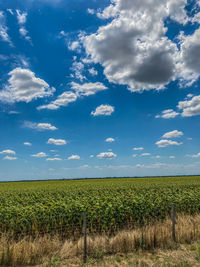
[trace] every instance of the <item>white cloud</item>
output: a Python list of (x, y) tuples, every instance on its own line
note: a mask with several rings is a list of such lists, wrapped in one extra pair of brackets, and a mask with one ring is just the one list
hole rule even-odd
[(88, 8), (87, 11), (89, 14), (93, 15), (95, 13), (94, 9), (92, 9)]
[(26, 29), (24, 25), (25, 25), (27, 18), (27, 14), (28, 16), (27, 12), (21, 12), (20, 10), (16, 10), (18, 23), (20, 26), (19, 31), (20, 33), (26, 40), (31, 41), (31, 39), (29, 35), (28, 36), (28, 31)]
[(27, 142), (22, 143), (26, 146), (32, 146), (32, 143), (28, 142)]
[(178, 65), (178, 71), (181, 76), (180, 80), (181, 86), (191, 86), (200, 76), (200, 64), (199, 60), (200, 52), (200, 45), (199, 41), (200, 37), (200, 28), (198, 28), (198, 29), (194, 31), (194, 33), (190, 35), (185, 35), (182, 31), (179, 36), (180, 44), (180, 61)]
[[(100, 27), (96, 33), (83, 37), (82, 40), (89, 58), (95, 63), (100, 63), (104, 68), (104, 73), (110, 82), (127, 85), (131, 91), (139, 91), (143, 89), (149, 89), (153, 88), (160, 89), (164, 87), (168, 82), (174, 79), (175, 73), (175, 62), (174, 57), (178, 52), (177, 46), (165, 36), (166, 30), (166, 26), (163, 21), (170, 15), (175, 20), (181, 21), (185, 23), (186, 12), (184, 10), (184, 5), (185, 1), (179, 0), (177, 4), (172, 4), (173, 0), (167, 1), (132, 1), (114, 0), (111, 5), (105, 8), (103, 12), (98, 14), (101, 18), (113, 18), (111, 22), (105, 25)], [(175, 13), (175, 6), (182, 10)]]
[(154, 117), (158, 118), (162, 118), (167, 119), (174, 118), (179, 115), (179, 113), (174, 111), (173, 109), (169, 109), (162, 111), (162, 114), (161, 115), (157, 115)]
[(61, 161), (63, 159), (56, 157), (54, 158), (47, 158), (46, 161)]
[(68, 34), (63, 30), (61, 30), (59, 34), (60, 36), (67, 37)]
[(165, 138), (174, 138), (178, 137), (183, 136), (183, 132), (177, 130), (173, 130), (173, 131), (168, 132), (163, 135), (162, 137)]
[(152, 154), (150, 153), (142, 153), (141, 156), (150, 156)]
[(13, 46), (12, 42), (8, 34), (8, 27), (6, 26), (6, 22), (4, 14), (1, 10), (0, 12), (0, 37), (2, 40), (3, 41), (9, 43), (10, 46)]
[(170, 159), (175, 159), (175, 156), (169, 156)]
[(59, 109), (62, 106), (67, 106), (69, 103), (74, 102), (77, 100), (77, 95), (71, 91), (67, 91), (58, 96), (56, 100), (52, 101), (50, 104), (44, 105), (37, 107), (38, 110), (46, 109), (55, 110)]
[(79, 160), (80, 158), (80, 156), (78, 155), (72, 155), (68, 157), (68, 160)]
[(18, 22), (20, 24), (25, 24), (27, 19), (27, 12), (21, 12), (20, 10), (16, 10)]
[(72, 65), (71, 70), (75, 73), (70, 75), (72, 76), (70, 77), (74, 78), (75, 76), (75, 78), (80, 80), (81, 81), (85, 80), (83, 79), (88, 79), (83, 75), (84, 69), (84, 64), (81, 62), (74, 61)]
[[(187, 16), (186, 7), (188, 0), (140, 0), (133, 1), (131, 0), (111, 0), (111, 4), (97, 14), (101, 19), (110, 19), (104, 26), (100, 26), (95, 33), (88, 35), (82, 36), (81, 39), (86, 50), (87, 60), (95, 63), (99, 63), (103, 66), (105, 75), (109, 81), (118, 84), (127, 85), (131, 91), (139, 91), (153, 89), (159, 90), (165, 88), (169, 82), (178, 79), (180, 80), (180, 84), (184, 82), (189, 83), (194, 82), (198, 78), (200, 73), (199, 62), (199, 47), (200, 29), (197, 29), (192, 36), (183, 34), (179, 36), (180, 44), (180, 51), (176, 40), (170, 40), (166, 34), (168, 25), (164, 22), (169, 18), (184, 26), (190, 21), (195, 20)], [(196, 23), (200, 23), (200, 12), (194, 15)]]
[(53, 130), (51, 131), (57, 130), (57, 128), (49, 123), (38, 123), (37, 126), (38, 129), (47, 130)]
[(133, 154), (132, 156), (133, 158), (137, 157), (137, 154)]
[(59, 139), (49, 138), (47, 142), (47, 144), (62, 145), (63, 145), (67, 144), (66, 140), (62, 139)]
[(27, 103), (35, 99), (40, 98), (41, 98), (52, 95), (55, 90), (54, 88), (50, 88), (50, 87), (44, 80), (35, 77), (35, 73), (34, 73), (28, 69), (16, 68), (9, 72), (10, 77), (7, 84), (4, 89), (0, 91), (0, 101), (11, 103), (17, 102), (21, 102), (22, 101)]
[(116, 140), (114, 138), (108, 137), (110, 138), (106, 138), (105, 142), (114, 142)]
[(90, 158), (94, 158), (94, 155), (90, 155)]
[(140, 151), (145, 149), (142, 147), (134, 147), (133, 150), (136, 151)]
[(0, 154), (7, 154), (14, 155), (17, 153), (15, 151), (8, 149), (6, 150), (0, 151)]
[(190, 100), (181, 101), (178, 103), (178, 107), (181, 111), (182, 110), (181, 116), (184, 117), (189, 117), (193, 116), (200, 115), (200, 95), (196, 96), (195, 96)]
[(81, 49), (81, 46), (79, 42), (78, 41), (74, 41), (69, 43), (68, 44), (68, 49), (72, 51), (76, 51), (76, 52), (80, 53)]
[(200, 157), (200, 153), (199, 153), (192, 155), (187, 155), (190, 157), (195, 158), (199, 158)]
[(2, 159), (7, 160), (17, 160), (17, 157), (14, 157), (6, 156)]
[(193, 96), (193, 94), (187, 94), (187, 98), (192, 98)]
[(74, 82), (72, 82), (71, 85), (72, 90), (73, 90), (79, 95), (87, 96), (96, 94), (97, 92), (108, 89), (107, 87), (100, 82), (90, 83), (79, 84)]
[(99, 154), (98, 153), (97, 158), (102, 159), (112, 159), (117, 157), (117, 155), (115, 153), (111, 152), (103, 152)]
[(31, 155), (33, 157), (38, 157), (39, 158), (48, 156), (47, 155), (47, 154), (43, 152), (39, 152), (39, 153)]
[(114, 111), (114, 107), (110, 105), (101, 105), (97, 107), (96, 110), (91, 112), (91, 115), (96, 116), (102, 116), (100, 115), (106, 116), (110, 116)]
[(28, 121), (25, 121), (24, 123), (24, 127), (33, 129), (38, 130), (49, 130), (53, 131), (58, 129), (57, 128), (49, 123), (36, 123)]
[(95, 68), (90, 68), (89, 70), (88, 68), (88, 72), (93, 76), (99, 75), (98, 74), (97, 70), (93, 69)]
[(104, 90), (109, 89), (101, 83), (100, 82), (92, 83), (88, 83), (80, 84), (75, 82), (71, 82), (71, 90), (74, 90), (72, 91), (67, 91), (58, 96), (56, 100), (53, 101), (49, 104), (40, 106), (37, 108), (38, 110), (45, 109), (56, 110), (60, 108), (62, 106), (67, 106), (69, 103), (74, 102), (81, 96), (87, 96), (96, 94), (99, 90), (100, 91)]
[(173, 141), (171, 140), (163, 139), (158, 141), (157, 140), (156, 145), (159, 147), (164, 147), (174, 145), (178, 146), (182, 144), (182, 142)]

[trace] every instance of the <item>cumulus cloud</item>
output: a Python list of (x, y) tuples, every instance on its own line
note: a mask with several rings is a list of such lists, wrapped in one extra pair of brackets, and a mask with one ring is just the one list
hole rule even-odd
[(32, 146), (32, 143), (28, 142), (27, 142), (22, 143), (26, 146)]
[(54, 88), (50, 88), (50, 87), (44, 80), (35, 77), (35, 73), (28, 69), (18, 68), (16, 68), (9, 72), (9, 76), (11, 76), (8, 81), (8, 83), (3, 90), (0, 91), (0, 101), (5, 102), (11, 103), (18, 102), (22, 102), (22, 101), (27, 103), (35, 99), (40, 98), (46, 97), (52, 95), (55, 90)]
[(200, 45), (199, 41), (200, 37), (200, 28), (198, 28), (193, 34), (189, 35), (185, 35), (181, 32), (179, 36), (180, 43), (181, 47), (180, 54), (181, 60), (178, 65), (180, 75), (182, 76), (180, 80), (182, 86), (189, 86), (191, 85), (199, 78), (200, 74), (200, 64), (199, 60), (200, 54)]
[(168, 132), (163, 135), (162, 137), (165, 138), (174, 138), (178, 137), (183, 136), (183, 132), (182, 131), (174, 130), (169, 132)]
[(80, 158), (80, 156), (78, 155), (72, 155), (68, 157), (68, 160), (79, 160)]
[(105, 141), (108, 142), (114, 142), (116, 140), (113, 138), (109, 137), (108, 139), (107, 137)]
[(158, 141), (157, 140), (156, 145), (159, 147), (163, 147), (175, 145), (178, 146), (182, 144), (182, 142), (173, 141), (171, 140), (163, 139)]
[(170, 159), (174, 159), (176, 157), (174, 156), (169, 156)]
[(6, 156), (2, 159), (7, 160), (17, 160), (17, 157), (14, 157)]
[(114, 111), (114, 107), (110, 105), (102, 105), (98, 106), (95, 110), (96, 111), (92, 111), (91, 114), (91, 115), (96, 116), (103, 116), (101, 115), (106, 116), (110, 116)]
[(133, 150), (136, 151), (140, 151), (145, 149), (142, 147), (134, 147)]
[(56, 110), (60, 108), (62, 106), (67, 106), (69, 103), (74, 102), (80, 97), (83, 96), (88, 96), (93, 95), (100, 91), (108, 89), (106, 86), (99, 82), (91, 83), (86, 83), (80, 84), (76, 82), (71, 82), (71, 90), (73, 91), (67, 91), (58, 96), (56, 100), (53, 101), (49, 104), (40, 106), (37, 108), (38, 110), (45, 109)]
[(67, 91), (58, 96), (56, 100), (52, 101), (51, 103), (46, 105), (42, 105), (36, 108), (39, 110), (45, 109), (56, 110), (63, 106), (67, 106), (69, 103), (74, 102), (77, 100), (77, 96), (76, 93), (75, 93), (71, 91)]
[(39, 158), (48, 156), (47, 155), (47, 154), (43, 152), (38, 152), (40, 153), (30, 155), (33, 157), (38, 157)]
[(38, 123), (37, 126), (39, 129), (44, 130), (53, 130), (51, 131), (57, 130), (57, 128), (49, 123)]
[(57, 128), (49, 123), (36, 123), (28, 121), (25, 121), (24, 123), (24, 127), (38, 130), (49, 130), (53, 131), (57, 130)]
[(62, 139), (59, 139), (49, 138), (47, 142), (47, 144), (62, 145), (63, 145), (67, 144), (66, 140)]
[(167, 119), (174, 118), (180, 114), (172, 109), (168, 109), (163, 111), (162, 111), (161, 115), (157, 115), (154, 117), (158, 118), (162, 118)]
[[(200, 34), (198, 29), (191, 36), (180, 34), (179, 39), (180, 49), (176, 42), (168, 38), (166, 34), (167, 30), (166, 19), (169, 18), (180, 24), (184, 25), (192, 19), (187, 16), (186, 10), (187, 0), (165, 0), (161, 1), (157, 0), (138, 0), (134, 1), (130, 0), (111, 0), (111, 4), (97, 14), (99, 18), (106, 19), (110, 19), (105, 26), (100, 26), (96, 32), (92, 34), (80, 37), (86, 51), (88, 61), (101, 64), (103, 66), (105, 75), (109, 81), (118, 84), (127, 85), (129, 90), (136, 91), (155, 89), (159, 90), (165, 88), (169, 82), (178, 79), (180, 80), (180, 84), (184, 82), (188, 83), (195, 81), (199, 76), (199, 36)], [(195, 14), (197, 24), (199, 23), (200, 13)]]
[(17, 153), (15, 151), (8, 149), (6, 150), (0, 151), (0, 154), (7, 154), (14, 155)]
[(8, 27), (6, 25), (6, 21), (4, 13), (1, 10), (0, 13), (0, 37), (2, 41), (9, 43), (10, 46), (13, 46), (13, 44), (8, 34)]
[(178, 108), (182, 111), (181, 116), (184, 117), (189, 117), (193, 116), (200, 115), (200, 95), (196, 96), (195, 96), (190, 100), (180, 101), (178, 104)]
[(97, 158), (102, 159), (112, 159), (117, 157), (117, 154), (116, 154), (112, 152), (103, 152), (99, 154), (98, 153)]
[(71, 84), (71, 88), (78, 94), (76, 95), (81, 95), (86, 96), (93, 95), (100, 91), (108, 89), (107, 87), (100, 82), (90, 83), (79, 84), (75, 82), (72, 82)]
[(63, 159), (56, 157), (52, 158), (47, 158), (46, 161), (61, 161)]
[(174, 19), (177, 18), (174, 8), (168, 8), (169, 1), (130, 1), (114, 0), (111, 5), (104, 9), (103, 13), (99, 13), (99, 17), (104, 18), (113, 18), (112, 21), (105, 26), (101, 26), (96, 33), (86, 36), (82, 40), (87, 54), (94, 63), (100, 63), (104, 68), (104, 73), (110, 82), (127, 85), (131, 91), (135, 91), (154, 88), (159, 89), (163, 88), (168, 82), (174, 78), (175, 70), (175, 65), (173, 57), (177, 52), (177, 46), (165, 36), (166, 29), (164, 25), (164, 21), (166, 17), (173, 13)]

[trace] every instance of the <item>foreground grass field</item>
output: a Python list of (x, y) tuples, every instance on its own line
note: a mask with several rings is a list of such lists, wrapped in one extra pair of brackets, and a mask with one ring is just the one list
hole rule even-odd
[(22, 182), (0, 184), (0, 231), (14, 234), (27, 234), (31, 235), (48, 233), (50, 234), (61, 233), (68, 236), (73, 235), (78, 237), (82, 231), (82, 212), (87, 209), (88, 228), (88, 232), (93, 233), (109, 233), (111, 234), (120, 229), (132, 229), (135, 227), (148, 224), (156, 221), (165, 219), (170, 214), (172, 202), (176, 204), (176, 212), (191, 215), (200, 212), (200, 177), (165, 177), (163, 178), (138, 178), (104, 179), (65, 181)]
[(64, 267), (86, 266), (91, 267), (95, 266), (110, 267), (122, 267), (126, 266), (151, 267), (185, 267), (200, 266), (200, 215), (191, 216), (187, 215), (179, 215), (177, 218), (177, 231), (176, 229), (177, 242), (173, 242), (171, 236), (171, 220), (168, 219), (162, 222), (158, 222), (148, 226), (135, 228), (134, 230), (123, 230), (112, 236), (104, 234), (100, 235), (88, 235), (88, 259), (86, 264), (83, 264), (83, 237), (76, 240), (72, 238), (64, 239), (57, 235), (52, 236), (50, 235), (39, 236), (35, 238), (30, 237), (25, 237), (19, 240), (11, 239), (7, 235), (0, 237), (0, 266), (16, 266)]

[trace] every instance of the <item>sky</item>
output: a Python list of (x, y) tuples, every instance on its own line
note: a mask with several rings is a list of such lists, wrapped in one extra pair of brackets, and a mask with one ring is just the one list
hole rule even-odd
[(9, 0), (0, 2), (0, 181), (97, 177), (188, 175), (200, 174), (200, 89), (200, 0), (87, 0), (70, 1), (66, 0)]

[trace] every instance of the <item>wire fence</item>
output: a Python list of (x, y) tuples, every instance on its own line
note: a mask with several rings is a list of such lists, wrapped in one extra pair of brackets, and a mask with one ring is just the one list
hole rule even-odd
[[(113, 217), (113, 219), (106, 220), (102, 213), (95, 213), (96, 219), (90, 220), (91, 213), (86, 212), (88, 211), (84, 211), (82, 212), (76, 213), (76, 216), (65, 214), (54, 216), (50, 215), (42, 216), (29, 215), (31, 216), (27, 219), (20, 216), (13, 219), (12, 223), (8, 224), (1, 224), (1, 234), (6, 234), (13, 238), (19, 239), (25, 236), (29, 236), (33, 237), (41, 236), (47, 234), (52, 236), (55, 235), (59, 235), (59, 237), (64, 239), (71, 238), (75, 240), (81, 237), (83, 238), (83, 261), (86, 262), (87, 258), (87, 238), (88, 234), (92, 235), (99, 234), (113, 235), (122, 229), (130, 230), (142, 225), (135, 221), (134, 221), (132, 217), (128, 218), (126, 222), (120, 220), (116, 222)], [(171, 210), (171, 239), (176, 243), (176, 207), (174, 203), (172, 203)], [(142, 222), (143, 227), (148, 224), (148, 220)]]
[[(159, 216), (159, 209), (158, 212), (158, 216), (151, 216), (147, 217), (146, 214), (144, 217), (138, 218), (134, 215), (121, 218), (118, 215), (112, 214), (104, 214), (103, 211), (99, 211), (90, 209), (80, 212), (81, 211), (74, 213), (69, 211), (64, 214), (53, 215), (51, 214), (42, 215), (32, 214), (28, 217), (21, 214), (17, 215), (15, 214), (12, 216), (0, 219), (0, 234), (5, 233), (10, 233), (10, 235), (18, 236), (23, 235), (28, 235), (32, 236), (40, 234), (59, 234), (64, 237), (78, 237), (82, 236), (83, 232), (84, 220), (84, 216), (88, 217), (87, 218), (87, 232), (91, 234), (100, 234), (104, 233), (108, 235), (112, 235), (122, 229), (130, 230), (140, 226), (149, 224), (159, 220), (163, 220), (170, 214), (167, 210), (163, 216)], [(172, 204), (171, 213), (171, 217), (175, 218), (175, 204)]]

